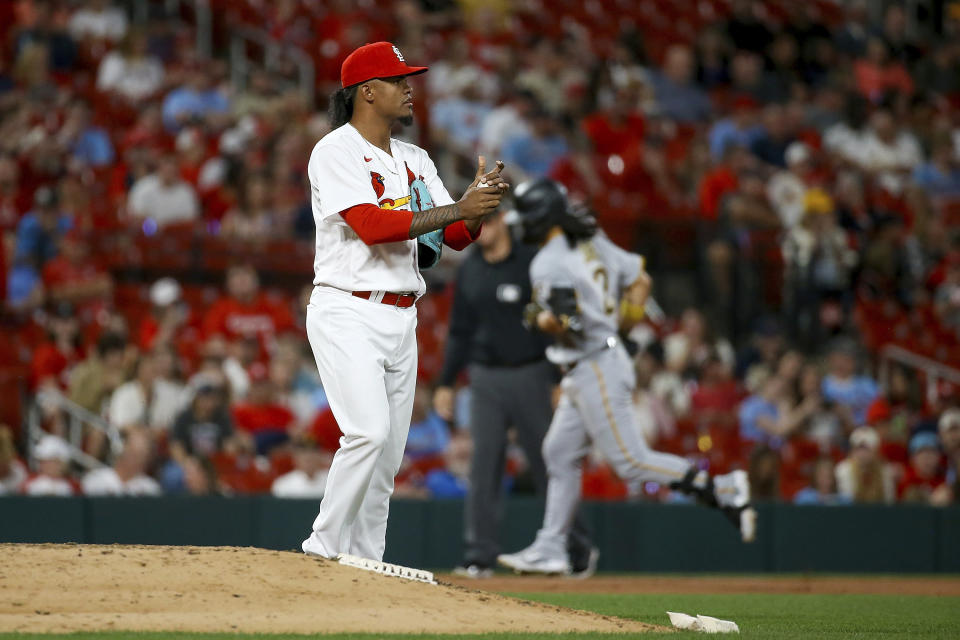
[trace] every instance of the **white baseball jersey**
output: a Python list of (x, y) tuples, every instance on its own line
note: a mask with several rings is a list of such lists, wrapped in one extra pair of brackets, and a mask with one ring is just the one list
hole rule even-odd
[(339, 213), (356, 205), (373, 204), (385, 210), (410, 210), (410, 183), (419, 178), (425, 182), (436, 207), (454, 203), (438, 175), (435, 165), (422, 148), (391, 138), (391, 155), (369, 143), (349, 122), (329, 133), (315, 145), (308, 166), (316, 231), (315, 285), (327, 286), (346, 291), (382, 291), (424, 293), (425, 285), (417, 266), (417, 243), (414, 239), (367, 246), (341, 217)]

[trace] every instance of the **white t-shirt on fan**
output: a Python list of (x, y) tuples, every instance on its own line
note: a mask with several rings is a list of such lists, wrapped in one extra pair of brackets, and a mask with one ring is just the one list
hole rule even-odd
[(308, 164), (308, 173), (311, 185), (311, 201), (316, 227), (315, 285), (331, 287), (345, 291), (386, 291), (423, 294), (426, 286), (417, 266), (417, 244), (414, 239), (367, 246), (341, 217), (340, 212), (357, 205), (372, 204), (393, 211), (410, 210), (410, 183), (418, 178), (425, 183), (435, 206), (445, 206), (454, 203), (439, 177), (434, 163), (423, 148), (392, 138), (390, 155), (365, 140), (349, 122), (329, 133), (315, 145)]

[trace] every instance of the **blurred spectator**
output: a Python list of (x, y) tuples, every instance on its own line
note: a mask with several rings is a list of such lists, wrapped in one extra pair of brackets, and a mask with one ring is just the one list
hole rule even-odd
[(25, 315), (29, 314), (43, 305), (45, 298), (42, 279), (36, 267), (36, 260), (32, 257), (24, 256), (15, 258), (9, 269), (6, 285), (7, 296), (6, 300), (8, 307), (12, 312)]
[(427, 474), (424, 481), (425, 487), (430, 497), (443, 499), (462, 498), (466, 495), (470, 472), (470, 464), (473, 446), (469, 431), (464, 429), (455, 431), (444, 454), (445, 464), (443, 468), (431, 470)]
[(780, 456), (776, 451), (764, 445), (760, 445), (752, 451), (749, 457), (749, 466), (748, 471), (751, 488), (751, 499), (759, 502), (780, 500)]
[(860, 57), (865, 51), (871, 28), (868, 21), (867, 0), (852, 0), (845, 4), (845, 22), (834, 32), (834, 41), (839, 51), (853, 58)]
[(923, 159), (922, 151), (916, 137), (908, 130), (898, 124), (890, 110), (881, 107), (870, 116), (868, 127), (860, 139), (856, 141), (850, 152), (852, 159), (862, 170), (876, 175), (880, 185), (897, 196), (902, 192), (906, 178)]
[(120, 7), (112, 6), (110, 0), (87, 0), (82, 8), (75, 11), (71, 16), (68, 27), (71, 36), (78, 42), (86, 40), (116, 42), (120, 41), (127, 34), (127, 20), (125, 12)]
[(259, 278), (255, 269), (248, 265), (236, 265), (229, 268), (226, 273), (226, 289), (227, 297), (220, 299), (209, 308), (203, 319), (203, 329), (206, 336), (220, 335), (230, 340), (245, 338), (252, 338), (258, 340), (264, 352), (272, 349), (276, 335), (293, 330), (293, 319), (288, 309), (283, 305), (276, 302), (259, 290)]
[(938, 432), (947, 461), (947, 468), (944, 489), (937, 496), (936, 492), (932, 497), (935, 504), (943, 504), (960, 501), (960, 409), (954, 408), (943, 412), (938, 423)]
[(716, 121), (710, 129), (709, 136), (711, 154), (715, 160), (720, 160), (724, 155), (728, 146), (735, 145), (749, 149), (763, 134), (763, 130), (758, 121), (757, 114), (757, 103), (753, 98), (746, 96), (735, 99), (731, 116)]
[(112, 395), (115, 389), (123, 383), (126, 377), (128, 358), (127, 342), (124, 336), (114, 333), (106, 332), (100, 336), (95, 349), (90, 351), (86, 359), (76, 365), (70, 373), (68, 391), (71, 400), (92, 413), (99, 414), (104, 413), (105, 405)]
[(161, 61), (149, 53), (146, 34), (139, 30), (133, 30), (128, 34), (120, 48), (112, 50), (104, 56), (99, 65), (96, 82), (98, 90), (113, 93), (132, 103), (139, 103), (156, 95), (163, 86), (165, 72)]
[(725, 25), (726, 34), (736, 48), (752, 51), (761, 54), (766, 50), (772, 39), (772, 33), (765, 23), (767, 18), (766, 9), (763, 2), (756, 0), (735, 0), (732, 4), (732, 12)]
[(819, 397), (809, 396), (796, 400), (786, 380), (777, 375), (773, 375), (761, 386), (760, 391), (744, 400), (739, 410), (740, 432), (742, 440), (765, 444), (770, 448), (776, 450), (799, 429), (804, 426), (810, 418), (820, 407)]
[(639, 84), (631, 84), (617, 89), (614, 94), (613, 104), (607, 109), (593, 113), (583, 120), (582, 127), (591, 142), (595, 153), (606, 156), (612, 154), (626, 155), (637, 151), (643, 144), (645, 132), (645, 120), (639, 109)]
[(59, 238), (74, 226), (70, 216), (59, 209), (59, 200), (56, 190), (51, 187), (41, 187), (34, 193), (34, 208), (21, 219), (17, 227), (16, 236), (16, 249), (15, 254), (17, 259), (27, 259), (30, 263), (40, 267), (57, 254)]
[[(827, 327), (841, 325), (851, 303), (849, 295), (852, 271), (857, 262), (857, 254), (849, 248), (846, 235), (838, 225), (832, 199), (822, 189), (811, 189), (803, 195), (803, 216), (800, 224), (789, 230), (783, 242), (784, 274), (784, 307), (791, 326), (791, 335), (807, 350), (819, 344), (828, 336)], [(839, 305), (844, 315), (839, 318), (828, 315), (827, 304)]]
[(128, 214), (134, 218), (151, 220), (157, 226), (162, 227), (168, 224), (194, 221), (200, 214), (197, 196), (192, 186), (181, 179), (176, 157), (172, 155), (164, 155), (159, 161), (156, 171), (137, 180), (130, 190), (128, 205)]
[(677, 402), (668, 393), (664, 393), (662, 388), (656, 389), (656, 382), (662, 371), (662, 349), (658, 355), (656, 348), (648, 348), (639, 351), (635, 357), (635, 371), (637, 382), (633, 397), (633, 404), (636, 425), (645, 441), (653, 447), (661, 437), (673, 437), (676, 433), (675, 415), (683, 415), (690, 404), (687, 396), (682, 412), (677, 410)]
[(869, 425), (875, 427), (884, 442), (897, 442), (906, 444), (910, 435), (920, 420), (923, 410), (923, 399), (918, 380), (905, 368), (895, 364), (890, 366), (887, 385), (868, 407), (866, 414), (866, 420)]
[(227, 407), (227, 392), (225, 381), (210, 373), (198, 376), (192, 383), (193, 396), (187, 407), (176, 417), (169, 439), (171, 456), (174, 461), (181, 462), (189, 456), (209, 457), (224, 450), (234, 432), (232, 420)]
[(36, 390), (49, 387), (57, 390), (66, 388), (71, 367), (83, 357), (81, 348), (80, 329), (75, 310), (67, 302), (52, 306), (45, 318), (46, 340), (35, 348), (31, 364), (31, 389)]
[(27, 207), (29, 194), (20, 186), (20, 168), (15, 158), (11, 155), (0, 153), (0, 230), (5, 231), (15, 228), (22, 214)]
[(536, 109), (529, 114), (530, 128), (529, 134), (510, 138), (504, 142), (501, 154), (504, 162), (527, 179), (542, 177), (548, 174), (552, 166), (569, 153), (569, 144), (556, 117), (541, 109)]
[(896, 496), (895, 489), (896, 483), (893, 468), (879, 455), (880, 439), (874, 428), (861, 425), (850, 434), (850, 451), (848, 456), (836, 466), (837, 491), (843, 496), (857, 503), (893, 502)]
[(450, 92), (430, 105), (430, 132), (431, 144), (441, 149), (450, 156), (449, 160), (455, 163), (444, 173), (455, 172), (472, 176), (472, 168), (484, 121), (491, 111), (491, 106), (481, 95), (478, 87), (469, 84)]
[(907, 469), (897, 488), (897, 494), (900, 501), (927, 504), (931, 502), (932, 494), (940, 488), (946, 481), (941, 464), (941, 454), (937, 434), (926, 431), (920, 431), (911, 438), (909, 448), (910, 457)]
[(203, 68), (197, 67), (190, 71), (186, 83), (168, 93), (163, 102), (162, 108), (164, 125), (169, 133), (175, 133), (182, 127), (189, 124), (203, 124), (208, 117), (212, 116), (228, 114), (231, 106), (228, 97), (212, 84), (212, 74)]
[(0, 425), (0, 496), (17, 494), (28, 476), (26, 466), (18, 459), (11, 430), (5, 425)]
[(189, 495), (198, 496), (216, 495), (221, 493), (215, 467), (209, 459), (189, 455), (183, 462), (183, 487)]
[(108, 410), (108, 418), (115, 426), (124, 431), (143, 428), (154, 431), (157, 436), (169, 429), (184, 403), (183, 395), (179, 385), (159, 377), (155, 355), (143, 352), (134, 368), (133, 377), (116, 389), (111, 397)]
[(451, 440), (450, 430), (445, 420), (430, 408), (432, 403), (430, 390), (425, 385), (418, 385), (415, 395), (410, 427), (404, 454), (414, 460), (429, 457), (442, 455), (449, 445)]
[(750, 151), (766, 164), (780, 168), (787, 168), (786, 151), (795, 140), (795, 132), (791, 130), (785, 107), (778, 104), (770, 104), (765, 107), (762, 114), (760, 132), (758, 136), (749, 143)]
[(947, 96), (960, 93), (960, 51), (955, 40), (945, 39), (933, 45), (928, 56), (920, 60), (915, 76), (919, 88)]
[(323, 497), (330, 464), (332, 460), (332, 456), (318, 448), (312, 441), (301, 439), (295, 441), (293, 447), (294, 469), (287, 473), (276, 478), (273, 482), (271, 489), (272, 495), (281, 498), (312, 498), (319, 499)]
[(706, 93), (696, 85), (694, 60), (692, 52), (686, 45), (674, 44), (666, 52), (662, 71), (655, 71), (650, 75), (655, 94), (659, 113), (680, 123), (692, 125), (706, 121), (712, 112), (712, 107)]
[(812, 468), (810, 485), (800, 490), (794, 497), (794, 504), (803, 505), (833, 506), (850, 504), (852, 500), (850, 496), (840, 494), (838, 491), (833, 460), (827, 456), (822, 456), (817, 459)]
[(836, 404), (847, 424), (863, 425), (866, 419), (866, 409), (879, 393), (878, 385), (870, 376), (857, 374), (857, 360), (858, 352), (856, 344), (848, 338), (839, 338), (834, 341), (830, 348), (827, 358), (827, 373), (822, 380), (822, 393), (825, 401)]
[(693, 308), (687, 308), (681, 316), (679, 329), (665, 338), (664, 345), (664, 357), (667, 368), (685, 377), (695, 377), (697, 371), (714, 352), (724, 364), (732, 368), (735, 363), (735, 356), (732, 346), (723, 337), (715, 340), (702, 312)]
[(81, 483), (84, 494), (90, 496), (156, 496), (161, 494), (160, 485), (147, 474), (152, 459), (152, 444), (149, 438), (142, 433), (130, 432), (126, 437), (122, 451), (118, 454), (112, 466), (108, 466), (93, 470), (84, 475)]
[(914, 168), (912, 177), (915, 184), (923, 188), (930, 196), (939, 197), (960, 197), (960, 168), (954, 155), (954, 150), (952, 142), (948, 140), (938, 140), (934, 144), (929, 161), (919, 164)]
[(47, 262), (42, 270), (42, 278), (49, 301), (53, 303), (70, 303), (85, 320), (90, 321), (94, 319), (97, 313), (109, 307), (112, 301), (113, 281), (110, 275), (90, 253), (88, 245), (77, 230), (72, 229), (60, 237), (58, 255)]
[(21, 488), (21, 493), (30, 496), (72, 496), (79, 494), (79, 489), (76, 483), (68, 478), (68, 466), (71, 456), (69, 445), (59, 437), (51, 435), (43, 435), (33, 450), (33, 456), (36, 461), (36, 471), (24, 483)]
[(781, 356), (786, 357), (784, 353), (786, 345), (782, 328), (777, 320), (770, 316), (762, 316), (756, 319), (748, 343), (741, 348), (737, 355), (735, 370), (735, 376), (743, 382), (746, 390), (752, 393), (758, 390), (760, 385), (770, 376), (776, 372)]
[(537, 108), (534, 96), (530, 93), (512, 89), (507, 95), (504, 102), (490, 111), (485, 117), (481, 125), (479, 140), (479, 148), (490, 157), (501, 157), (501, 150), (506, 141), (515, 138), (527, 138), (530, 134), (528, 121), (531, 113)]
[(143, 350), (149, 350), (158, 345), (174, 345), (184, 329), (193, 319), (190, 309), (182, 298), (182, 289), (177, 281), (169, 276), (158, 280), (151, 285), (149, 292), (151, 312), (142, 319), (138, 331), (138, 347)]
[(249, 241), (266, 240), (273, 236), (280, 235), (280, 230), (276, 225), (275, 214), (271, 207), (270, 194), (270, 184), (266, 175), (260, 174), (251, 176), (245, 181), (242, 189), (243, 195), (238, 207), (234, 208), (224, 216), (220, 232), (226, 238)]
[(256, 363), (250, 369), (250, 381), (251, 385), (245, 400), (234, 406), (232, 410), (232, 416), (237, 430), (252, 437), (258, 454), (265, 455), (272, 449), (287, 442), (290, 438), (290, 433), (296, 422), (296, 417), (291, 410), (280, 403), (275, 385), (270, 378), (267, 367), (261, 363)]
[(20, 58), (30, 47), (43, 47), (48, 53), (49, 64), (52, 71), (68, 73), (73, 70), (77, 57), (77, 46), (70, 36), (58, 22), (55, 15), (57, 7), (54, 2), (46, 0), (33, 3), (34, 13), (34, 20), (32, 25), (17, 34), (14, 47), (15, 58)]
[(877, 103), (885, 94), (891, 91), (899, 91), (905, 94), (911, 94), (913, 90), (913, 81), (903, 64), (898, 61), (890, 59), (888, 45), (879, 37), (872, 37), (867, 41), (865, 57), (856, 61), (853, 68), (857, 88), (863, 96)]
[(701, 365), (696, 386), (691, 396), (691, 408), (695, 419), (702, 424), (729, 427), (735, 423), (736, 408), (743, 397), (736, 380), (734, 380), (732, 366), (725, 362), (715, 353), (711, 353)]
[(101, 168), (112, 164), (115, 159), (115, 152), (108, 132), (103, 128), (92, 123), (90, 108), (85, 102), (75, 102), (69, 109), (66, 121), (58, 133), (62, 143), (71, 151), (73, 159), (94, 168)]

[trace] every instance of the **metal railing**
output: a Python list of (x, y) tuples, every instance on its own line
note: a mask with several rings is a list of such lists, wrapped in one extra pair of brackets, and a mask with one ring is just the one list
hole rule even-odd
[(880, 380), (888, 389), (891, 372), (891, 363), (897, 363), (904, 366), (921, 371), (925, 374), (927, 400), (932, 403), (936, 401), (938, 393), (938, 383), (943, 380), (960, 386), (960, 370), (931, 359), (895, 345), (887, 345), (881, 349), (880, 360)]
[(30, 404), (27, 415), (27, 458), (33, 463), (33, 448), (45, 432), (42, 427), (44, 410), (59, 410), (65, 415), (67, 422), (66, 440), (70, 450), (71, 460), (88, 469), (95, 469), (105, 466), (101, 461), (83, 451), (84, 425), (103, 433), (109, 443), (110, 453), (115, 456), (122, 451), (123, 443), (119, 429), (100, 416), (91, 412), (72, 401), (57, 390), (45, 389), (38, 392)]
[(282, 71), (281, 66), (284, 61), (290, 61), (297, 69), (296, 85), (311, 108), (314, 103), (315, 75), (315, 67), (313, 59), (304, 51), (298, 47), (271, 38), (265, 31), (249, 27), (242, 27), (231, 30), (229, 53), (231, 84), (240, 90), (246, 87), (252, 61), (249, 49), (251, 44), (262, 53), (261, 66), (268, 71)]

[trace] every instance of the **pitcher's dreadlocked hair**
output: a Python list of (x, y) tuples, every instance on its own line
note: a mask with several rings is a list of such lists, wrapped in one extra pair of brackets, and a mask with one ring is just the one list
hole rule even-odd
[(357, 93), (358, 85), (349, 86), (338, 90), (332, 94), (329, 103), (329, 111), (328, 115), (332, 128), (336, 129), (350, 121), (353, 112), (354, 102)]

